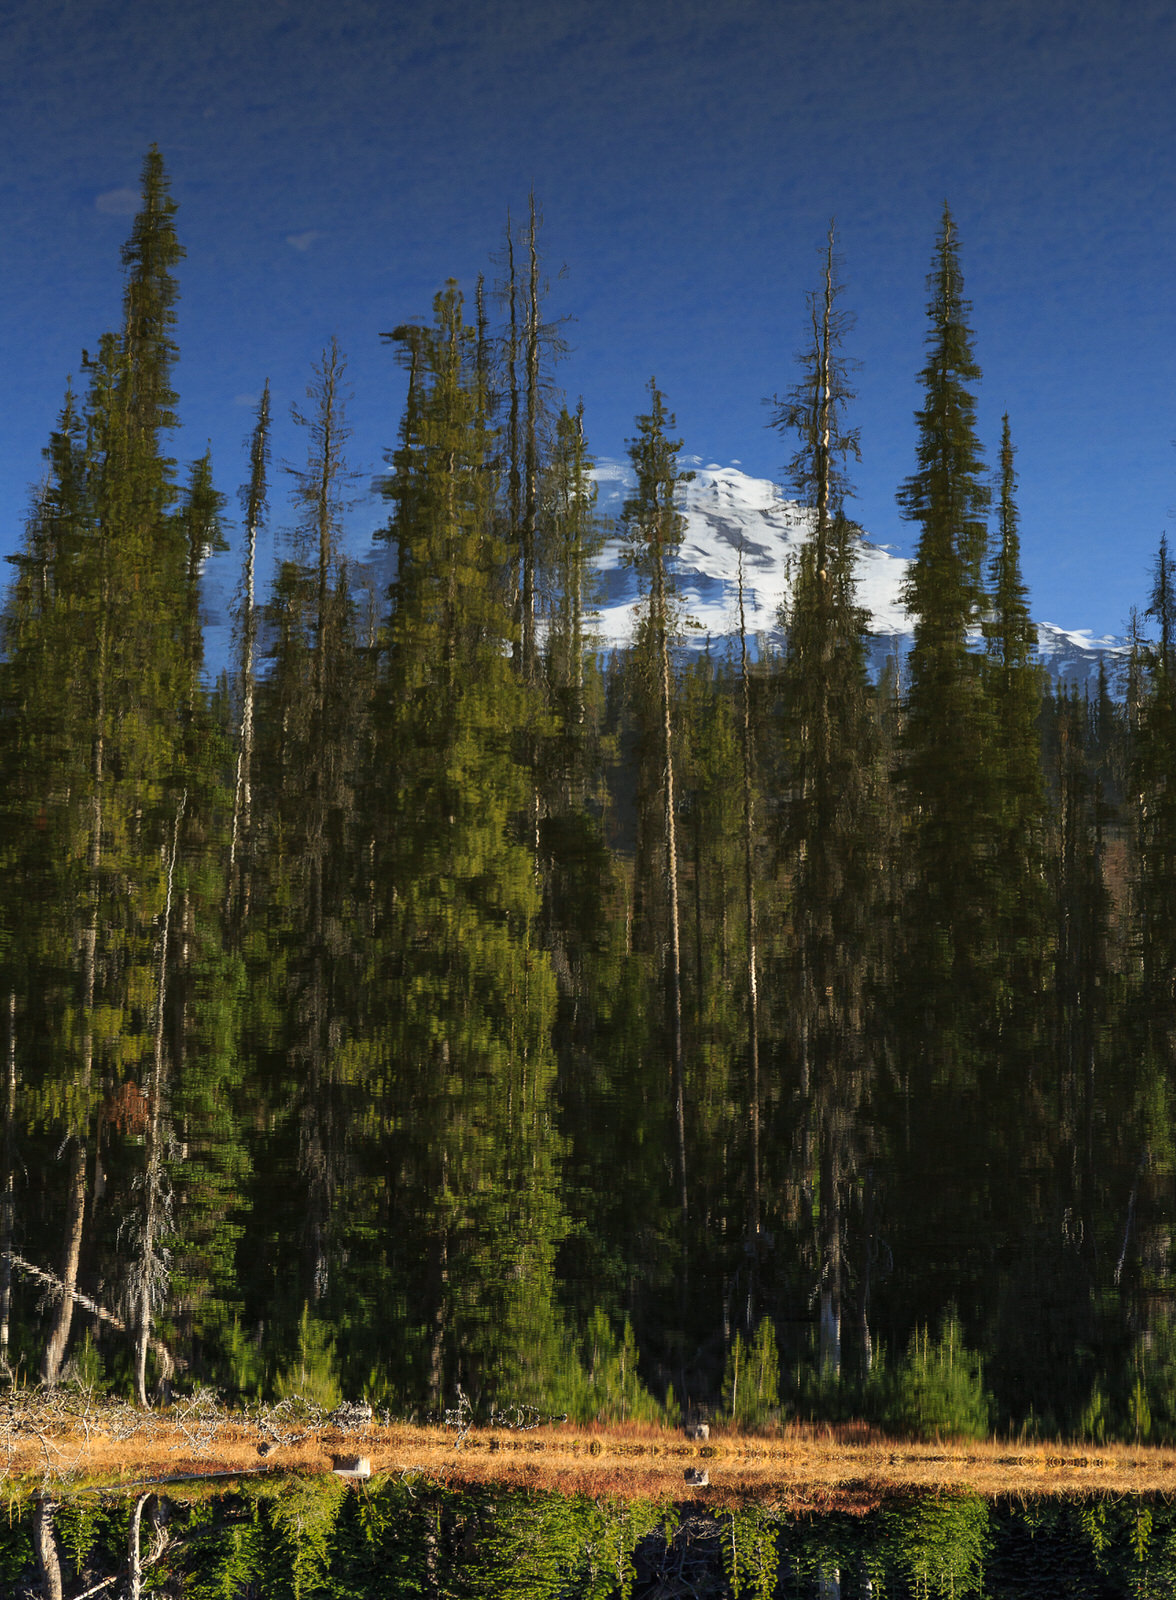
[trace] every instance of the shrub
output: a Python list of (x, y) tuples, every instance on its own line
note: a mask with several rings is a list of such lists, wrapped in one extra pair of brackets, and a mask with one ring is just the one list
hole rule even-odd
[(887, 1426), (897, 1431), (921, 1436), (952, 1435), (975, 1438), (985, 1437), (989, 1429), (990, 1401), (984, 1388), (981, 1357), (965, 1345), (958, 1319), (952, 1310), (945, 1315), (938, 1338), (932, 1342), (926, 1327), (918, 1328), (912, 1336), (906, 1357), (894, 1374), (886, 1420)]
[(728, 1355), (722, 1393), (724, 1411), (735, 1421), (745, 1426), (761, 1426), (777, 1417), (779, 1412), (779, 1365), (774, 1325), (768, 1317), (759, 1321), (751, 1346), (745, 1345), (741, 1334), (737, 1331)]

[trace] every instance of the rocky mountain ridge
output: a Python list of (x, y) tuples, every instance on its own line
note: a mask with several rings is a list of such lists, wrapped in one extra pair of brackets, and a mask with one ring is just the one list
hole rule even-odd
[[(737, 462), (724, 467), (696, 457), (682, 457), (682, 465), (696, 474), (681, 492), (687, 527), (674, 562), (679, 591), (691, 623), (685, 632), (684, 648), (721, 654), (738, 644), (739, 562), (742, 551), (744, 604), (747, 632), (757, 651), (783, 648), (784, 638), (778, 611), (788, 595), (796, 556), (811, 534), (812, 512), (785, 497), (774, 483), (742, 473)], [(900, 597), (910, 560), (862, 534), (858, 556), (858, 600), (871, 616), (871, 665), (879, 672), (888, 658), (902, 660), (911, 645), (913, 626)], [(1039, 655), (1052, 679), (1093, 686), (1103, 660), (1113, 687), (1122, 675), (1128, 648), (1124, 639), (1037, 622)], [(605, 649), (624, 648), (630, 642), (641, 601), (635, 572), (623, 560), (623, 541), (613, 531), (594, 562), (599, 581), (597, 635)], [(616, 519), (632, 481), (627, 464), (602, 460), (595, 470), (600, 514)]]

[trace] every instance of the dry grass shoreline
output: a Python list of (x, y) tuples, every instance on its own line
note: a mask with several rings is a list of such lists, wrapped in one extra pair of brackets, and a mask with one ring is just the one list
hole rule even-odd
[[(550, 1424), (527, 1431), (474, 1426), (458, 1440), (453, 1429), (380, 1421), (348, 1426), (288, 1407), (259, 1408), (250, 1413), (229, 1413), (208, 1395), (152, 1413), (120, 1403), (70, 1404), (44, 1394), (20, 1398), (10, 1394), (0, 1406), (0, 1471), (10, 1494), (45, 1486), (127, 1487), (144, 1481), (268, 1473), (327, 1474), (342, 1455), (369, 1458), (372, 1476), (422, 1477), (450, 1487), (484, 1485), (635, 1499), (703, 1500), (721, 1504), (752, 1498), (792, 1510), (864, 1510), (898, 1494), (969, 1491), (990, 1497), (1176, 1493), (1176, 1448), (1048, 1442), (917, 1442), (889, 1439), (860, 1424), (835, 1427), (795, 1425), (759, 1435), (716, 1428), (705, 1443), (654, 1425), (588, 1426)], [(707, 1487), (690, 1486), (685, 1475), (706, 1471)]]

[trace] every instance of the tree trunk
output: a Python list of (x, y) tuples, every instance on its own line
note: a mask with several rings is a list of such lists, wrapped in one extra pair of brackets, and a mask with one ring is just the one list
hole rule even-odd
[(251, 893), (251, 813), (256, 629), (255, 596), (256, 547), (266, 489), (265, 472), (268, 447), (269, 407), (269, 384), (266, 380), (251, 448), (251, 479), (246, 511), (246, 545), (242, 623), (241, 689), (242, 705), (229, 861), (227, 913), (243, 920), (248, 916)]
[(664, 570), (659, 552), (655, 578), (655, 598), (660, 655), (665, 811), (665, 869), (669, 924), (669, 945), (667, 966), (678, 1160), (679, 1192), (682, 1234), (682, 1292), (684, 1301), (688, 1287), (688, 1220), (687, 1158), (684, 1103), (685, 1099), (680, 930), (673, 750), (671, 686), (665, 610)]
[(821, 1202), (820, 1206), (821, 1262), (819, 1361), (821, 1376), (839, 1377), (841, 1368), (841, 1284), (842, 1272), (839, 1197), (839, 1164), (834, 1146), (837, 1135), (830, 1126), (831, 1115), (827, 1107), (823, 1114), (821, 1133)]
[(163, 1208), (163, 1103), (166, 1091), (164, 1033), (171, 908), (179, 832), (186, 801), (186, 791), (177, 806), (168, 865), (163, 925), (161, 930), (153, 1065), (146, 1136), (145, 1211), (140, 1268), (140, 1286), (136, 1335), (136, 1399), (144, 1409), (148, 1404), (146, 1389), (146, 1363), (150, 1341), (152, 1304), (155, 1286), (155, 1250)]
[(745, 1321), (749, 1334), (753, 1326), (760, 1229), (760, 1113), (756, 915), (754, 851), (753, 755), (743, 579), (743, 551), (741, 542), (738, 561), (738, 587), (742, 696), (742, 736), (745, 912), (747, 927), (748, 1066), (749, 1079), (748, 1092), (750, 1125), (748, 1243), (750, 1249), (748, 1294)]
[(15, 1200), (15, 1164), (14, 1131), (16, 1088), (16, 993), (10, 990), (8, 1003), (7, 1052), (7, 1087), (5, 1103), (4, 1140), (4, 1187), (0, 1205), (0, 1374), (10, 1377), (11, 1371), (8, 1358), (11, 1305), (12, 1256)]
[(128, 1600), (140, 1600), (142, 1589), (141, 1522), (144, 1507), (150, 1495), (142, 1492), (138, 1497), (134, 1506), (128, 1529), (127, 1561), (128, 1569), (128, 1581), (127, 1592)]
[[(83, 1008), (84, 1024), (81, 1083), (83, 1101), (89, 1093), (93, 1063), (93, 1018), (96, 986), (100, 888), (99, 877), (102, 861), (102, 835), (104, 816), (105, 742), (104, 734), (107, 642), (106, 621), (108, 597), (104, 592), (97, 653), (94, 736), (92, 762), (93, 799), (88, 864), (91, 906), (89, 924), (83, 936)], [(84, 1135), (79, 1128), (71, 1140), (65, 1240), (61, 1278), (62, 1293), (43, 1357), (42, 1380), (50, 1388), (57, 1383), (70, 1335), (85, 1216), (87, 1155)]]
[(526, 376), (522, 525), (522, 667), (525, 681), (532, 682), (536, 672), (536, 584), (538, 517), (538, 463), (540, 334), (539, 323), (539, 289), (536, 206), (533, 192), (530, 197), (530, 210), (528, 236), (529, 268), (525, 346)]
[(59, 1552), (53, 1518), (54, 1503), (44, 1495), (38, 1495), (34, 1502), (32, 1525), (32, 1538), (42, 1593), (46, 1600), (63, 1600), (63, 1585)]

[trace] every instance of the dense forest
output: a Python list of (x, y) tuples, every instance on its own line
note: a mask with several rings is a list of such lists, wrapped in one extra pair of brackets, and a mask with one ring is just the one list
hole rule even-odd
[[(5, 1082), (0, 1170), (0, 1364), (18, 1380), (103, 1382), (139, 1394), (200, 1380), (226, 1393), (366, 1397), (402, 1415), (518, 1403), (581, 1417), (678, 1415), (695, 1406), (741, 1417), (873, 1415), (892, 1424), (1176, 1438), (1172, 1235), (1176, 860), (1176, 579), (1164, 542), (1142, 587), (1127, 679), (1084, 696), (1046, 684), (1020, 570), (1016, 454), (1008, 417), (989, 466), (976, 427), (977, 360), (951, 213), (935, 240), (912, 472), (897, 492), (918, 543), (906, 593), (915, 639), (901, 669), (872, 682), (854, 581), (852, 353), (832, 230), (806, 311), (807, 351), (772, 403), (793, 492), (812, 510), (777, 653), (684, 654), (674, 563), (682, 473), (669, 402), (651, 379), (629, 445), (634, 485), (617, 524), (644, 598), (632, 648), (607, 655), (593, 638), (593, 556), (601, 542), (587, 420), (556, 388), (561, 323), (548, 310), (536, 205), (507, 228), (490, 283), (442, 286), (427, 317), (384, 336), (407, 387), (383, 482), (391, 588), (375, 593), (346, 555), (348, 392), (345, 357), (331, 342), (310, 374), (289, 504), (271, 469), (268, 385), (242, 462), (233, 666), (213, 683), (202, 656), (201, 568), (227, 541), (226, 463), (171, 460), (180, 246), (163, 161), (151, 150), (124, 262), (124, 313), (67, 386), (4, 605), (0, 695), (0, 1050)], [(275, 571), (258, 571), (260, 535), (282, 532)]]

